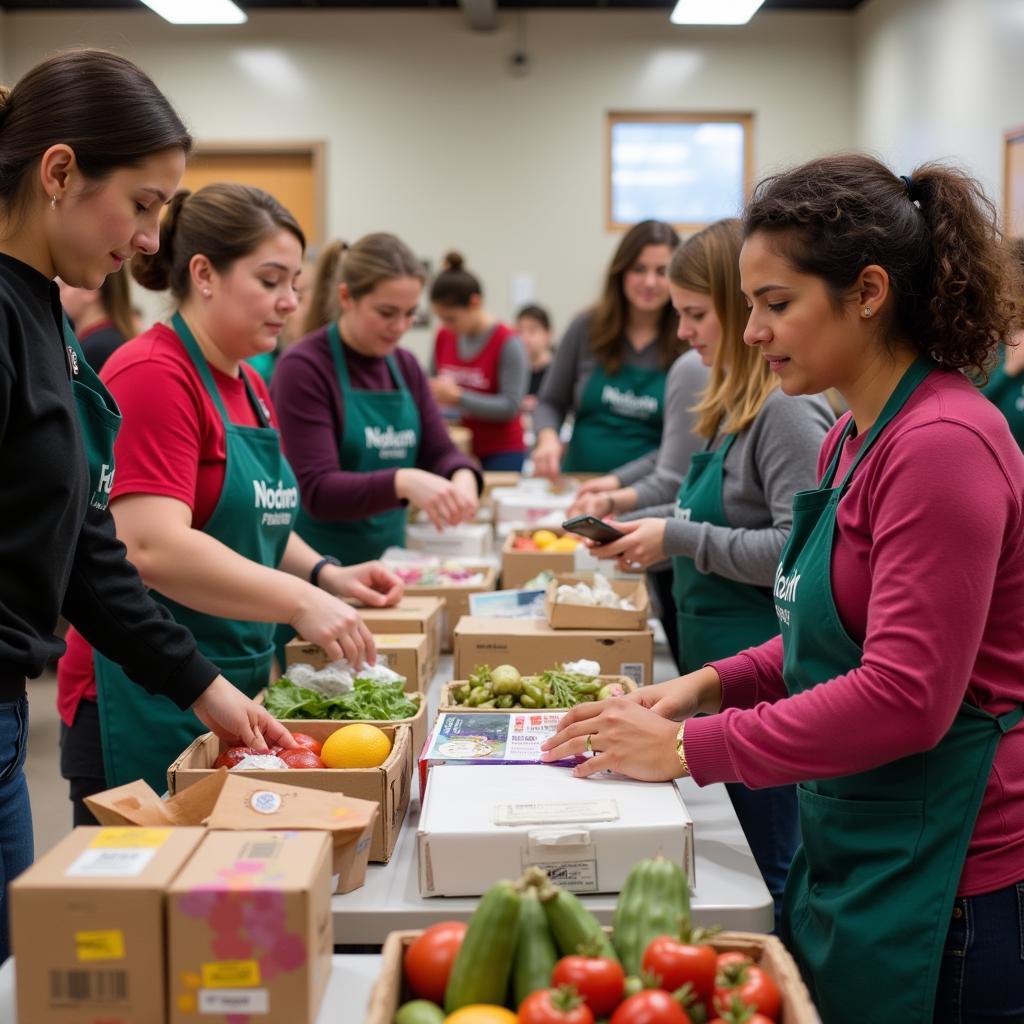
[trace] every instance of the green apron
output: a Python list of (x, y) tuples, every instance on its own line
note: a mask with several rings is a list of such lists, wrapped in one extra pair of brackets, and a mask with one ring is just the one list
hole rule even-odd
[[(763, 643), (779, 632), (770, 589), (734, 581), (719, 575), (699, 572), (692, 558), (674, 557), (673, 562), (673, 593), (676, 609), (682, 673), (695, 671), (707, 663), (730, 656), (740, 650)], [(722, 499), (725, 460), (737, 434), (726, 434), (716, 451), (706, 450), (693, 455), (688, 473), (680, 488), (676, 517), (725, 527), (729, 526)]]
[(623, 365), (615, 375), (607, 375), (602, 367), (596, 366), (583, 391), (570, 442), (561, 468), (565, 472), (607, 473), (659, 447), (662, 435), (666, 371)]
[(76, 408), (90, 478), (89, 507), (102, 510), (107, 508), (114, 475), (114, 444), (122, 419), (116, 403), (84, 356), (67, 317), (63, 321), (63, 332), (71, 380), (72, 393)]
[(1007, 419), (1012, 435), (1020, 447), (1024, 450), (1024, 374), (1013, 376), (1008, 375), (1005, 368), (1005, 348), (1000, 347), (1000, 364), (993, 372), (987, 384), (980, 389), (982, 394), (997, 406)]
[[(268, 412), (242, 374), (261, 427), (240, 426), (231, 422), (211, 371), (188, 326), (178, 313), (171, 322), (221, 417), (226, 433), (226, 462), (224, 482), (220, 498), (203, 530), (238, 554), (264, 566), (276, 568), (284, 554), (298, 504), (298, 491), (294, 475), (282, 453), (278, 432), (270, 426)], [(94, 651), (94, 659), (106, 780), (111, 788), (141, 777), (160, 793), (165, 789), (167, 767), (205, 729), (191, 711), (181, 711), (168, 697), (150, 694), (130, 680), (117, 664)], [(151, 595), (171, 612), (174, 620), (191, 630), (202, 653), (217, 665), (234, 685), (252, 697), (267, 685), (273, 650), (274, 623), (232, 620), (199, 613), (155, 592)]]
[[(420, 442), (421, 424), (418, 410), (392, 356), (385, 360), (397, 390), (385, 392), (352, 389), (337, 322), (331, 322), (327, 334), (343, 402), (344, 426), (339, 442), (339, 465), (349, 472), (368, 472), (384, 469), (412, 468), (416, 466)], [(388, 546), (404, 546), (407, 511), (403, 505), (394, 509), (357, 520), (330, 520), (315, 518), (300, 508), (296, 528), (301, 537), (322, 555), (332, 555), (347, 565), (378, 558)]]
[[(802, 843), (793, 862), (785, 893), (786, 940), (799, 962), (824, 1024), (862, 1024), (866, 1021), (898, 1021), (902, 1024), (931, 1024), (942, 955), (964, 861), (1000, 737), (1022, 719), (1022, 706), (997, 718), (964, 702), (948, 732), (935, 748), (858, 774), (799, 785)], [(844, 478), (832, 487), (843, 445), (853, 430), (852, 419), (818, 488), (795, 494), (793, 529), (780, 557), (774, 592), (784, 645), (783, 673), (789, 694), (797, 694), (860, 666), (863, 652), (845, 631), (835, 607), (830, 576), (838, 504), (856, 468), (935, 364), (922, 357), (906, 373), (885, 406)]]

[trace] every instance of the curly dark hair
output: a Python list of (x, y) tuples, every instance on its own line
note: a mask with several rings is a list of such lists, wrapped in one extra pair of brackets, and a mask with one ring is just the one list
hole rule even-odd
[(894, 300), (886, 325), (890, 338), (906, 340), (942, 366), (984, 379), (996, 347), (1017, 326), (1020, 268), (999, 229), (996, 209), (976, 181), (957, 168), (934, 162), (919, 166), (907, 180), (897, 176), (878, 160), (860, 153), (822, 157), (760, 182), (744, 215), (744, 237), (763, 231), (773, 236), (773, 243), (798, 271), (823, 279), (838, 310), (864, 267), (876, 263), (888, 272)]

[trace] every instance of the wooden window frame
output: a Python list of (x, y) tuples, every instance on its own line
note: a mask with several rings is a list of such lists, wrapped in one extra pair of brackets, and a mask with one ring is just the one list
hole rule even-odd
[(239, 141), (197, 140), (193, 148), (193, 154), (197, 156), (307, 156), (311, 157), (314, 186), (314, 207), (316, 212), (314, 225), (315, 237), (307, 239), (308, 246), (322, 245), (327, 236), (326, 181), (326, 142), (322, 140), (254, 141)]
[[(737, 123), (743, 127), (743, 190), (744, 202), (749, 198), (754, 184), (754, 114), (750, 112), (721, 113), (666, 111), (608, 111), (605, 120), (605, 227), (608, 232), (621, 232), (629, 229), (632, 225), (615, 221), (613, 216), (612, 199), (612, 136), (614, 126), (620, 123), (655, 123), (668, 124)], [(681, 234), (691, 234), (709, 225), (705, 223), (676, 223), (672, 226)]]
[(1013, 212), (1010, 201), (1011, 169), (1011, 152), (1014, 147), (1019, 145), (1024, 146), (1024, 124), (1004, 133), (1003, 156), (1002, 210), (1003, 232), (1009, 238), (1021, 239), (1024, 234), (1013, 235)]

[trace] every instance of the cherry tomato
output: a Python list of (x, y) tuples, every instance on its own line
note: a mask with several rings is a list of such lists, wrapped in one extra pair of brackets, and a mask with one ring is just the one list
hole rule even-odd
[(321, 768), (325, 767), (323, 762), (312, 750), (302, 747), (295, 749), (283, 750), (278, 756), (289, 768), (296, 769)]
[(611, 1018), (611, 1024), (691, 1024), (691, 1018), (673, 998), (669, 993), (658, 989), (650, 989), (632, 996), (622, 1003)]
[(571, 986), (553, 989), (542, 989), (534, 992), (521, 1003), (518, 1010), (518, 1024), (594, 1024), (594, 1013)]
[(717, 954), (713, 947), (705, 944), (687, 943), (667, 935), (653, 939), (645, 951), (642, 962), (642, 970), (657, 976), (661, 979), (660, 987), (673, 992), (688, 983), (692, 985), (694, 995), (702, 1002), (709, 1004), (714, 991), (717, 968)]
[(623, 999), (625, 980), (624, 971), (619, 963), (608, 958), (569, 955), (558, 961), (552, 974), (551, 982), (554, 987), (569, 985), (573, 986), (596, 1017), (608, 1017)]
[(427, 928), (407, 949), (404, 960), (404, 969), (406, 981), (412, 993), (420, 998), (426, 999), (438, 1004), (443, 1004), (449, 974), (462, 942), (467, 926), (465, 922), (442, 922)]
[(311, 736), (303, 733), (292, 733), (291, 735), (298, 747), (308, 749), (318, 756), (320, 755), (322, 747), (322, 743)]
[(781, 994), (775, 982), (763, 969), (752, 963), (728, 965), (721, 971), (716, 979), (714, 998), (716, 1008), (720, 1005), (725, 1007), (730, 1005), (734, 996), (739, 998), (745, 1005), (774, 1020), (778, 1018), (781, 1005)]
[(220, 754), (214, 764), (215, 768), (225, 767), (232, 768), (247, 756), (263, 753), (248, 747), (238, 746), (229, 748)]
[(717, 969), (720, 971), (732, 964), (752, 964), (754, 961), (746, 954), (736, 951), (729, 951), (718, 954), (717, 959)]

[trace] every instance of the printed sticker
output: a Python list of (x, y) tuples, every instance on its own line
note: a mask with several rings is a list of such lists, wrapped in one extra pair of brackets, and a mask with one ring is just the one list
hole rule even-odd
[(121, 960), (125, 958), (124, 936), (122, 930), (102, 930), (98, 931), (76, 931), (75, 936), (76, 956), (79, 961), (115, 960)]

